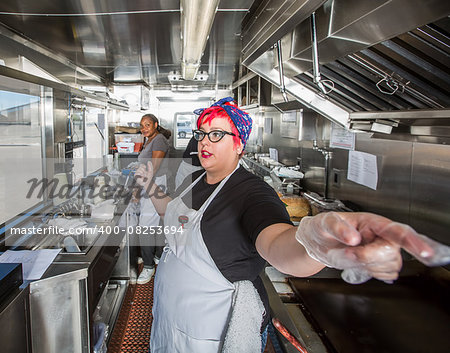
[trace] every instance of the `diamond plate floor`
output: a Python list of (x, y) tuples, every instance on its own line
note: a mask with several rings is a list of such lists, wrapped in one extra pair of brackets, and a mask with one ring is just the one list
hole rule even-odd
[[(142, 285), (130, 285), (126, 295), (118, 318), (113, 331), (108, 347), (108, 353), (149, 353), (150, 329), (151, 331), (152, 317), (153, 294), (154, 276), (149, 283)], [(264, 353), (276, 353), (271, 343), (269, 338)]]
[(149, 347), (150, 333), (152, 321), (153, 289), (154, 277), (149, 283), (141, 285), (130, 285), (112, 335), (108, 348), (108, 353), (149, 353)]

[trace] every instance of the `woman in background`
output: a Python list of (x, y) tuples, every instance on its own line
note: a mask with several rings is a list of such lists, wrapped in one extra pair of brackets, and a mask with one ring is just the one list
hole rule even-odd
[[(154, 181), (161, 189), (165, 191), (167, 187), (167, 157), (169, 149), (168, 139), (172, 136), (170, 131), (160, 126), (157, 118), (152, 114), (146, 114), (141, 118), (140, 125), (141, 132), (145, 139), (142, 149), (138, 157), (138, 161), (145, 165), (150, 161), (154, 170)], [(156, 236), (148, 235), (150, 231), (146, 231), (147, 235), (141, 236), (139, 241), (144, 268), (137, 279), (137, 284), (144, 284), (150, 281), (155, 271), (155, 259), (159, 259), (162, 251), (162, 244), (157, 245)], [(140, 205), (139, 225), (145, 227), (155, 227), (160, 225), (160, 217), (156, 211), (150, 199), (146, 195), (141, 193), (139, 201)]]

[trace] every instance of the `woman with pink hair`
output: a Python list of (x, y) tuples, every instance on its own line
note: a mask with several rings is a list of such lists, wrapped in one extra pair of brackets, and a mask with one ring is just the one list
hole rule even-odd
[(300, 277), (311, 276), (326, 266), (342, 269), (344, 280), (353, 283), (361, 283), (373, 277), (388, 282), (395, 280), (402, 266), (401, 247), (428, 265), (442, 264), (450, 259), (450, 249), (418, 234), (412, 228), (377, 215), (366, 213), (325, 213), (303, 219), (297, 228), (292, 225), (285, 207), (273, 189), (260, 179), (238, 165), (251, 132), (252, 122), (250, 116), (238, 108), (230, 98), (223, 98), (208, 108), (196, 111), (199, 116), (194, 136), (198, 143), (199, 159), (204, 170), (194, 173), (193, 184), (182, 184), (172, 198), (162, 193), (152, 181), (152, 166), (142, 167), (136, 172), (138, 183), (144, 187), (159, 214), (164, 216), (167, 245), (158, 267), (155, 283), (152, 330), (150, 344), (152, 353), (193, 352), (197, 353), (226, 352), (263, 352), (266, 341), (269, 309), (267, 295), (259, 275), (267, 261), (281, 272)]

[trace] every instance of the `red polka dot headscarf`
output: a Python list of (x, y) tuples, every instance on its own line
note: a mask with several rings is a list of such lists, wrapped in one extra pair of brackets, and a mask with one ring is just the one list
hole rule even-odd
[(235, 126), (239, 133), (239, 137), (242, 143), (244, 148), (251, 132), (252, 126), (252, 120), (248, 114), (240, 109), (235, 105), (231, 103), (234, 99), (231, 97), (227, 97), (220, 100), (213, 104), (208, 108), (197, 109), (193, 112), (199, 116), (198, 122), (200, 122), (203, 115), (209, 113), (213, 109), (222, 108), (228, 115)]

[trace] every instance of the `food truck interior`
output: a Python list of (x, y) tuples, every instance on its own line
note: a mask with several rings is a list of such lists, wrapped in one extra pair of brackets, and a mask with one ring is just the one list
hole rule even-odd
[[(143, 141), (138, 122), (145, 113), (155, 114), (161, 126), (171, 130), (168, 155), (171, 174), (167, 187), (173, 191), (176, 171), (195, 127), (195, 111), (229, 95), (253, 118), (253, 129), (240, 164), (275, 188), (296, 225), (303, 217), (331, 211), (375, 213), (409, 225), (420, 233), (450, 246), (450, 1), (435, 0), (113, 0), (56, 1), (2, 0), (0, 6), (0, 255), (0, 322), (1, 352), (92, 352), (148, 352), (153, 282), (143, 285), (136, 284), (137, 273), (141, 268), (127, 227), (118, 227), (133, 191), (133, 173)], [(308, 352), (450, 352), (450, 275), (448, 266), (427, 268), (404, 252), (404, 268), (394, 285), (374, 280), (355, 286), (342, 281), (337, 270), (327, 268), (308, 279), (286, 276), (268, 265), (261, 275), (269, 295), (271, 313), (291, 334), (290, 340), (272, 325), (266, 352), (298, 352), (293, 339)], [(37, 276), (32, 270), (38, 253), (47, 259), (47, 264)], [(100, 207), (93, 193), (105, 184), (107, 201)], [(57, 235), (51, 232), (58, 227), (66, 231)], [(22, 250), (24, 258), (10, 258)]]

